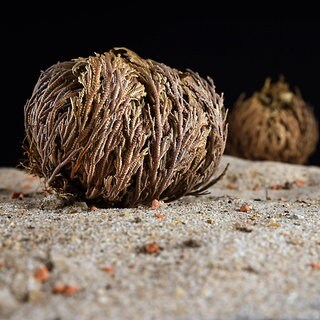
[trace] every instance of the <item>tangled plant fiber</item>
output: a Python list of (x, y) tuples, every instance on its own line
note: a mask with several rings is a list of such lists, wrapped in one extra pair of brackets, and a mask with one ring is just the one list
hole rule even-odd
[(182, 72), (150, 59), (144, 59), (126, 48), (114, 48), (105, 53), (55, 64), (42, 72), (31, 96), (25, 106), (25, 137), (26, 165), (30, 172), (43, 177), (49, 187), (62, 193), (72, 193), (82, 199), (99, 201), (106, 206), (121, 206), (132, 207), (142, 204), (150, 204), (153, 199), (171, 201), (186, 195), (199, 195), (221, 178), (226, 169), (217, 177), (213, 178), (224, 150), (227, 136), (226, 113), (223, 103), (223, 96), (216, 93), (212, 78), (204, 79), (196, 73), (189, 70)]
[(292, 91), (282, 75), (277, 82), (272, 83), (270, 78), (267, 78), (261, 91), (256, 92), (251, 96), (245, 99), (244, 95), (240, 96), (234, 107), (229, 114), (228, 120), (229, 130), (226, 152), (231, 155), (253, 160), (265, 160), (276, 161), (299, 164), (304, 164), (315, 150), (319, 139), (318, 128), (318, 124), (311, 106), (305, 102), (298, 89)]

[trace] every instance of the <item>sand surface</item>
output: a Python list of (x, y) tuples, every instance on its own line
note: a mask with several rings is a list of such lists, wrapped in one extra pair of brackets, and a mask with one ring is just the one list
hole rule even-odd
[(96, 209), (79, 202), (65, 206), (63, 200), (41, 192), (41, 182), (14, 168), (0, 168), (0, 318), (9, 320), (28, 319), (42, 320), (165, 319), (191, 320), (196, 319), (301, 319), (305, 320), (320, 319), (320, 167), (301, 166), (270, 162), (254, 162), (223, 156), (221, 168), (230, 163), (227, 175), (209, 190), (209, 194), (199, 197), (186, 197), (155, 209), (144, 207), (133, 209)]

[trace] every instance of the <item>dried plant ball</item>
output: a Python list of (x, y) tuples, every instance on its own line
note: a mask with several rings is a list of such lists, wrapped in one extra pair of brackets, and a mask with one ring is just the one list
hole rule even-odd
[(132, 207), (142, 204), (150, 205), (153, 199), (171, 201), (186, 195), (199, 195), (216, 182), (223, 174), (225, 170), (218, 176), (214, 177), (224, 150), (227, 136), (226, 113), (223, 103), (223, 95), (217, 94), (211, 78), (204, 79), (196, 73), (189, 70), (182, 72), (150, 59), (144, 59), (126, 48), (114, 48), (105, 53), (55, 64), (40, 74), (31, 97), (25, 105), (25, 129), (26, 137), (24, 147), (29, 171), (44, 178), (48, 187), (63, 193), (71, 193), (82, 199), (100, 202), (107, 206), (119, 206)]
[(263, 160), (276, 161), (297, 164), (302, 164), (306, 163), (311, 155), (315, 151), (318, 141), (318, 124), (311, 106), (304, 101), (298, 89), (293, 91), (283, 77), (280, 77), (278, 81), (273, 83), (270, 78), (267, 78), (261, 91), (255, 93), (250, 97), (246, 98), (242, 95), (228, 115), (229, 131), (226, 149), (226, 153), (238, 157), (253, 160)]

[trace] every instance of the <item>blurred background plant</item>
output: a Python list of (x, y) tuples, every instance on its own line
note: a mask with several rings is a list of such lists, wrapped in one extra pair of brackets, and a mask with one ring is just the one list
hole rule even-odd
[(293, 91), (285, 80), (283, 76), (280, 76), (279, 80), (272, 84), (271, 78), (267, 78), (261, 90), (254, 92), (252, 96), (246, 97), (241, 95), (228, 117), (229, 129), (229, 133), (226, 150), (226, 153), (238, 157), (253, 160), (265, 160), (285, 162), (297, 164), (303, 164), (307, 163), (311, 154), (315, 152), (319, 139), (318, 126), (318, 122), (315, 116), (313, 109), (303, 98), (298, 88)]

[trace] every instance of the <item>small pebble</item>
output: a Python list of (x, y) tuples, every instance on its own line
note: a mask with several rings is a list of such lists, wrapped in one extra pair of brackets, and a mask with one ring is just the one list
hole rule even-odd
[(247, 204), (243, 204), (240, 208), (239, 210), (242, 212), (248, 212), (253, 208)]

